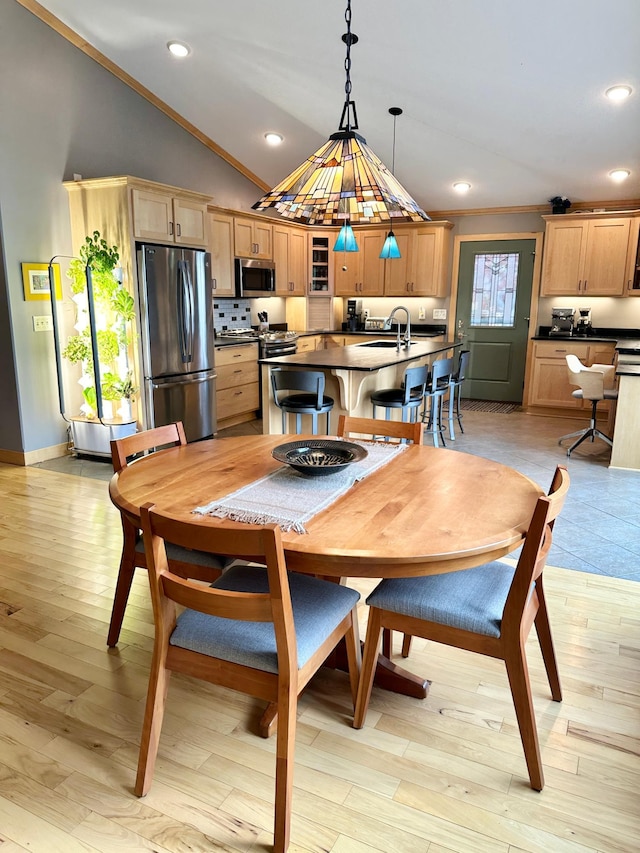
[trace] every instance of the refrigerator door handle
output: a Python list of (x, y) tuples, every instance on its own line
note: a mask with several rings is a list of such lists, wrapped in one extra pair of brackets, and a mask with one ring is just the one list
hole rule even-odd
[(193, 360), (194, 321), (194, 298), (193, 283), (191, 273), (191, 267), (189, 263), (184, 261), (184, 275), (185, 305), (185, 323), (187, 343), (187, 354), (189, 363)]
[(177, 308), (178, 336), (182, 363), (190, 363), (193, 358), (192, 350), (193, 334), (193, 300), (189, 285), (190, 280), (188, 263), (181, 259), (177, 263)]
[(217, 374), (214, 373), (207, 376), (195, 379), (179, 380), (179, 381), (156, 383), (152, 381), (151, 386), (154, 390), (157, 389), (169, 388), (174, 387), (209, 382), (216, 378)]

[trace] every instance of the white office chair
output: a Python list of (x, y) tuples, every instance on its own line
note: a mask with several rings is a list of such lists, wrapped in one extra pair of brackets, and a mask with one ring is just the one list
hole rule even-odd
[(599, 401), (607, 399), (617, 399), (618, 391), (614, 386), (615, 382), (615, 365), (594, 364), (590, 367), (586, 367), (575, 355), (569, 353), (566, 357), (570, 384), (578, 386), (572, 393), (572, 397), (591, 401), (592, 409), (589, 427), (563, 436), (559, 440), (559, 444), (569, 438), (578, 438), (567, 450), (567, 456), (583, 442), (589, 438), (592, 443), (597, 436), (612, 447), (612, 439), (598, 429), (596, 423), (596, 409)]

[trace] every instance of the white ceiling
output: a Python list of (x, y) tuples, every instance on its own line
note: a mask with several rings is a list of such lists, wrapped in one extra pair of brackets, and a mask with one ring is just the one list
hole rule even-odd
[[(393, 120), (387, 108), (399, 105), (405, 112), (397, 120), (395, 175), (426, 211), (544, 204), (555, 194), (581, 202), (640, 198), (640, 0), (352, 0), (352, 30), (361, 40), (352, 49), (352, 82), (361, 135), (390, 168), (392, 159)], [(90, 0), (39, 0), (43, 6), (268, 184), (274, 186), (337, 130), (344, 100), (345, 0)], [(626, 103), (614, 104), (604, 97), (604, 90), (617, 82), (629, 84), (635, 90)], [(188, 59), (176, 60), (165, 48), (170, 38), (187, 42), (193, 50)], [(268, 129), (280, 132), (286, 139), (278, 149), (266, 146), (263, 135)], [(618, 166), (632, 170), (630, 179), (614, 185), (607, 173)], [(473, 189), (463, 198), (451, 188), (455, 180), (470, 180)]]

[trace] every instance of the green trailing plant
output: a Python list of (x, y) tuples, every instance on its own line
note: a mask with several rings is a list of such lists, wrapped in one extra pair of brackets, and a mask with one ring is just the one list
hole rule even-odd
[(100, 231), (94, 231), (92, 237), (87, 236), (79, 251), (79, 257), (71, 261), (67, 274), (71, 282), (71, 289), (74, 294), (81, 293), (86, 287), (86, 267), (90, 266), (95, 300), (109, 302), (121, 286), (113, 273), (119, 262), (119, 253), (116, 246), (109, 247), (107, 243), (100, 235)]
[(103, 378), (102, 390), (104, 398), (112, 401), (123, 399), (133, 400), (139, 389), (134, 385), (132, 373), (128, 372), (125, 378), (121, 379), (116, 374), (110, 373), (106, 373)]
[(91, 350), (90, 339), (82, 334), (69, 337), (66, 348), (62, 351), (62, 356), (72, 363), (81, 363), (91, 359)]

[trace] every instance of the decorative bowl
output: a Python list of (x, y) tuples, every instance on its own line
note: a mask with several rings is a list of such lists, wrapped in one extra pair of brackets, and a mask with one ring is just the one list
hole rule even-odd
[(325, 439), (313, 439), (304, 441), (294, 441), (279, 445), (272, 450), (273, 457), (280, 462), (287, 464), (300, 473), (310, 476), (324, 476), (340, 471), (352, 463), (364, 459), (368, 454), (367, 450), (360, 445), (345, 441)]

